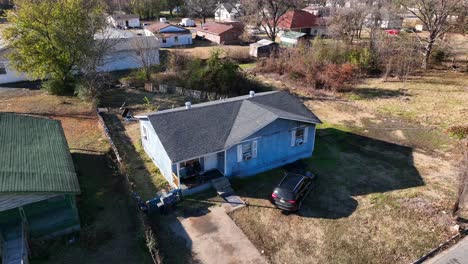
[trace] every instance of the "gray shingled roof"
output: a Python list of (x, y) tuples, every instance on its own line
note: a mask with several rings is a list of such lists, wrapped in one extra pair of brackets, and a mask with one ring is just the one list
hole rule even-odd
[(310, 123), (320, 123), (322, 122), (296, 98), (288, 92), (271, 92), (259, 93), (252, 97), (248, 96), (243, 96), (231, 98), (221, 101), (216, 101), (193, 105), (190, 110), (183, 107), (142, 115), (149, 119), (172, 162), (177, 162), (223, 150), (236, 144), (277, 119), (287, 119)]

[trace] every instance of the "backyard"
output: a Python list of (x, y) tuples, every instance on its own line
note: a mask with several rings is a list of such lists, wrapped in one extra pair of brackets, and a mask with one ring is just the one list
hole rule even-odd
[(44, 91), (21, 89), (0, 89), (0, 111), (24, 113), (53, 118), (61, 121), (77, 170), (82, 194), (78, 196), (78, 206), (82, 228), (79, 241), (69, 245), (67, 238), (54, 241), (33, 243), (31, 263), (101, 263), (105, 262), (118, 263), (150, 263), (150, 257), (145, 247), (144, 241), (137, 223), (135, 209), (126, 193), (122, 176), (117, 173), (113, 162), (108, 153), (110, 146), (99, 125), (91, 104), (74, 97), (47, 95)]

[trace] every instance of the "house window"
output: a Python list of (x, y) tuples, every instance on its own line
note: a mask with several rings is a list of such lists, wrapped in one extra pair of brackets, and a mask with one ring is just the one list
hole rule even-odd
[(178, 36), (176, 36), (175, 35), (174, 40), (176, 43), (180, 40), (178, 40)]
[(305, 144), (307, 141), (308, 131), (308, 127), (298, 127), (300, 128), (296, 128), (291, 131), (292, 135), (291, 136), (291, 146), (299, 146)]
[(0, 63), (0, 74), (7, 74), (5, 64), (4, 63)]
[(167, 42), (165, 38), (162, 38), (162, 43), (166, 43)]
[(143, 126), (142, 129), (142, 136), (144, 140), (148, 140), (147, 130), (145, 126)]
[(238, 158), (238, 162), (246, 161), (257, 157), (257, 140), (253, 140), (251, 141), (245, 142), (238, 145), (237, 150)]

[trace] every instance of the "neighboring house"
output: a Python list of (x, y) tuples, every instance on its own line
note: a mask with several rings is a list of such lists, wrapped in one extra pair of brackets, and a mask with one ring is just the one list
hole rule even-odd
[(292, 47), (296, 46), (301, 43), (301, 42), (306, 43), (307, 39), (306, 38), (306, 33), (292, 31), (288, 31), (288, 32), (283, 33), (280, 38), (280, 43), (285, 46)]
[(137, 117), (140, 121), (142, 142), (143, 147), (172, 187), (182, 189), (187, 188), (186, 183), (195, 172), (204, 175), (211, 175), (216, 172), (219, 176), (231, 177), (236, 176), (243, 177), (252, 175), (284, 165), (301, 159), (310, 157), (313, 153), (316, 127), (321, 121), (296, 98), (288, 93), (283, 91), (266, 92), (256, 94), (251, 90), (250, 95), (237, 97), (193, 105), (188, 103), (183, 107), (145, 114)]
[(215, 21), (222, 22), (226, 22), (239, 21), (239, 17), (241, 16), (241, 4), (237, 3), (238, 4), (226, 3), (222, 3), (220, 4), (219, 4), (215, 11)]
[(111, 15), (107, 17), (107, 20), (108, 24), (115, 28), (124, 29), (133, 28), (137, 28), (141, 26), (140, 22), (139, 15), (135, 14), (130, 14), (116, 13), (118, 14)]
[(184, 45), (192, 45), (192, 33), (188, 30), (182, 27), (181, 27), (167, 23), (158, 22), (145, 27), (145, 36), (154, 36), (160, 40), (160, 46), (164, 48), (169, 47)]
[(143, 34), (139, 34), (128, 31), (110, 28), (107, 28), (105, 31), (95, 35), (95, 40), (105, 42), (109, 47), (102, 59), (101, 63), (98, 66), (97, 70), (101, 72), (107, 72), (131, 69), (143, 68), (142, 59), (144, 59), (146, 63), (151, 63), (151, 65), (155, 65), (159, 64), (159, 41), (155, 38), (151, 36), (140, 36)]
[(302, 9), (302, 10), (312, 14), (319, 17), (330, 17), (331, 13), (331, 7), (327, 6), (324, 6), (313, 4)]
[(4, 263), (28, 263), (27, 257), (28, 251), (28, 238), (46, 239), (63, 235), (80, 230), (80, 222), (75, 200), (75, 196), (80, 193), (80, 188), (73, 162), (63, 130), (59, 121), (50, 119), (10, 113), (0, 113), (0, 245), (4, 245), (0, 253)]
[(322, 36), (326, 35), (326, 24), (323, 19), (306, 11), (302, 10), (292, 10), (287, 12), (279, 18), (278, 27), (281, 31), (293, 31), (305, 33), (309, 35), (316, 36)]
[[(101, 62), (96, 69), (101, 72), (107, 72), (130, 69), (135, 69), (143, 67), (142, 62), (142, 56), (145, 56), (145, 61), (155, 65), (159, 64), (159, 42), (155, 37), (149, 36), (142, 36), (130, 31), (121, 30), (110, 27), (100, 33), (95, 35), (96, 42), (105, 42), (108, 48)], [(6, 55), (12, 50), (6, 46), (0, 49), (0, 84), (4, 84), (25, 81), (32, 81), (27, 77), (25, 73), (19, 72), (11, 68), (9, 60)]]
[(244, 26), (241, 22), (225, 23), (217, 23), (211, 22), (213, 23), (208, 23), (202, 24), (196, 28), (196, 35), (198, 36), (219, 44), (227, 44), (225, 45), (234, 44), (238, 44), (241, 42), (240, 37), (244, 30)]
[(278, 50), (278, 44), (270, 40), (264, 39), (263, 39), (251, 44), (250, 43), (249, 55), (255, 57), (266, 57), (270, 56), (271, 53), (277, 50)]
[(380, 11), (367, 15), (364, 21), (364, 25), (368, 27), (374, 24), (374, 20), (378, 22), (378, 23), (382, 29), (401, 29), (403, 24), (403, 17), (399, 14), (384, 10), (385, 11)]
[(10, 67), (10, 62), (7, 56), (11, 51), (11, 48), (7, 47), (8, 46), (3, 46), (0, 50), (0, 84), (14, 83), (17, 82), (26, 81), (30, 80), (24, 73), (16, 71)]

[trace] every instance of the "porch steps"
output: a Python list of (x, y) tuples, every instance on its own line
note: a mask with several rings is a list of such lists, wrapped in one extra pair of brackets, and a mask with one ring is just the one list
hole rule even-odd
[(242, 207), (245, 206), (245, 202), (238, 196), (237, 196), (232, 188), (228, 178), (224, 177), (222, 177), (211, 180), (213, 186), (216, 190), (219, 196), (223, 198), (227, 203), (223, 205), (224, 209), (228, 212), (229, 212)]
[(228, 179), (226, 178), (228, 177), (220, 177), (218, 178), (212, 179), (211, 182), (213, 186), (216, 190), (219, 196), (223, 197), (227, 195), (233, 194), (234, 192)]

